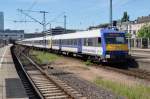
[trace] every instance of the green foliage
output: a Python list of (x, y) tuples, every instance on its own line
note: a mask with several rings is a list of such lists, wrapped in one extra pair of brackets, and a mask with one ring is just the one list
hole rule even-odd
[(150, 25), (147, 24), (142, 27), (141, 28), (138, 32), (138, 37), (143, 38), (150, 38)]
[(123, 16), (121, 20), (121, 22), (125, 22), (129, 21), (129, 17), (130, 18), (127, 12), (124, 12)]
[(119, 95), (127, 97), (127, 99), (149, 99), (150, 96), (149, 91), (150, 93), (150, 88), (149, 86), (137, 85), (129, 86), (122, 84), (107, 80), (104, 80), (100, 78), (96, 78), (96, 80), (94, 82), (96, 85), (109, 89)]
[(36, 50), (32, 51), (32, 54), (36, 55), (35, 56), (35, 58), (39, 64), (47, 64), (53, 62), (59, 58), (57, 55), (50, 53), (39, 51), (34, 51)]
[(85, 65), (89, 66), (94, 64), (89, 60), (88, 59), (85, 63)]

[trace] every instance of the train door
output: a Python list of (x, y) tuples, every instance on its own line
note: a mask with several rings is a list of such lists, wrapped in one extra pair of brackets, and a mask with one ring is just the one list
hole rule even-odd
[(78, 53), (81, 53), (82, 51), (82, 39), (80, 39), (82, 38), (78, 39)]
[(62, 45), (61, 40), (58, 40), (59, 47), (59, 51), (61, 51)]

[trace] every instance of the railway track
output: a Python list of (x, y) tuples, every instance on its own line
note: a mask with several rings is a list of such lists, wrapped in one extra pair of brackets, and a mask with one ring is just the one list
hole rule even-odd
[(41, 99), (87, 99), (87, 98), (83, 96), (71, 87), (67, 85), (67, 84), (60, 80), (56, 77), (52, 75), (49, 75), (35, 63), (28, 57), (26, 55), (22, 54), (20, 56), (16, 55), (18, 60), (19, 60), (23, 69), (23, 70), (28, 77), (28, 78), (34, 87), (36, 91), (39, 95)]
[(18, 74), (21, 79), (23, 85), (27, 95), (29, 98), (30, 99), (40, 99), (40, 98), (36, 91), (33, 87), (29, 80), (28, 79), (28, 78), (20, 65), (20, 62), (15, 55), (13, 51), (13, 48), (11, 48), (11, 51), (12, 55), (16, 70)]
[[(28, 77), (32, 83), (32, 84), (34, 87), (34, 88), (41, 98), (39, 99), (47, 99), (42, 95), (46, 93), (47, 93), (48, 96), (49, 93), (46, 92), (51, 92), (50, 94), (52, 94), (51, 89), (50, 91), (49, 89), (51, 84), (49, 84), (49, 78), (51, 83), (51, 79), (56, 81), (55, 82), (64, 90), (67, 91), (67, 94), (65, 95), (70, 94), (68, 95), (72, 97), (62, 98), (53, 98), (52, 96), (52, 99), (124, 99), (124, 97), (118, 95), (110, 91), (105, 89), (102, 87), (97, 86), (94, 84), (77, 76), (70, 72), (67, 72), (62, 68), (51, 67), (54, 65), (40, 64), (34, 63), (38, 60), (36, 60), (27, 52), (30, 50), (22, 47), (16, 47), (15, 45), (15, 51), (13, 52), (17, 52), (17, 56), (19, 59), (21, 63), (21, 66), (29, 77)], [(24, 54), (20, 55), (19, 53), (22, 52), (20, 53), (25, 53), (25, 56)], [(41, 70), (44, 75), (40, 74), (40, 72)], [(48, 73), (48, 75), (46, 78), (42, 76), (47, 75)], [(57, 95), (58, 92), (56, 91), (57, 92), (56, 95), (59, 96), (59, 94)], [(41, 87), (43, 89), (40, 91)], [(33, 61), (31, 60), (32, 58), (33, 59)], [(48, 97), (51, 99), (50, 96)], [(31, 58), (30, 60), (29, 56)], [(32, 79), (31, 77), (32, 75)], [(50, 75), (50, 79), (49, 77)], [(36, 85), (35, 83), (36, 81)], [(40, 78), (42, 79), (39, 79)], [(61, 90), (60, 91), (61, 93)]]
[[(24, 57), (21, 57), (20, 59), (25, 62), (23, 62), (25, 70), (27, 71), (31, 79), (32, 76), (32, 79), (35, 84), (34, 84), (37, 89), (42, 96), (47, 92), (53, 93), (51, 91), (47, 91), (50, 89), (48, 89), (51, 84), (49, 84), (49, 78), (43, 76), (46, 75), (50, 76), (52, 80), (54, 80), (61, 85), (61, 89), (66, 89), (64, 90), (70, 93), (73, 98), (71, 97), (71, 99), (76, 98), (77, 99), (81, 98), (92, 99), (100, 99), (100, 97), (102, 97), (101, 99), (102, 99), (105, 97), (107, 97), (107, 99), (115, 99), (116, 96), (114, 95), (110, 92), (106, 91), (103, 89), (99, 89), (95, 86), (94, 86), (90, 83), (88, 83), (88, 82), (78, 78), (78, 77), (73, 76), (73, 74), (66, 72), (61, 71), (61, 69), (55, 69), (57, 68), (50, 69), (52, 68), (46, 68), (49, 66), (47, 65), (46, 64), (42, 66), (41, 64), (34, 63), (30, 58), (24, 55), (20, 55)], [(150, 81), (150, 72), (147, 72), (149, 71), (134, 68), (124, 69), (117, 68), (111, 67), (108, 65), (102, 65), (94, 63), (94, 66), (98, 68), (103, 68), (109, 70), (110, 70), (121, 73), (138, 78), (146, 79), (146, 80)], [(28, 52), (24, 52), (31, 57), (31, 56)], [(40, 72), (42, 71), (44, 75), (41, 76)], [(71, 93), (73, 91), (69, 90), (69, 92), (68, 89), (73, 89), (74, 90), (73, 93)], [(67, 95), (65, 96), (70, 99), (70, 95)], [(34, 58), (32, 57), (34, 61), (36, 62), (38, 60), (34, 60)], [(49, 94), (50, 93), (47, 93), (45, 97)], [(60, 99), (60, 97), (58, 98), (53, 98), (56, 99)], [(69, 56), (65, 56), (63, 57), (67, 57)], [(67, 99), (66, 98), (62, 98), (65, 99)], [(39, 90), (42, 89), (41, 91)], [(82, 97), (85, 96), (87, 97)], [(77, 58), (76, 56), (75, 58)], [(119, 66), (121, 66), (120, 64)], [(66, 85), (67, 83), (67, 87)], [(65, 93), (64, 91), (63, 93)], [(21, 59), (22, 58), (24, 59)], [(40, 78), (42, 79), (39, 79)], [(72, 87), (69, 87), (70, 86)]]

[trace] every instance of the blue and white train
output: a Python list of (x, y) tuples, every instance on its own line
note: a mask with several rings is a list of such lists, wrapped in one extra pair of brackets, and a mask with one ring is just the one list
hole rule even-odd
[(102, 61), (114, 60), (123, 59), (123, 60), (127, 58), (128, 56), (128, 46), (124, 31), (123, 33), (113, 29), (95, 29), (97, 30), (92, 30), (77, 32), (73, 33), (65, 34), (50, 36), (45, 37), (45, 39), (42, 37), (27, 39), (20, 41), (16, 42), (19, 44), (20, 44), (28, 46), (33, 46), (39, 48), (44, 48), (57, 51), (63, 53), (61, 52), (65, 52), (69, 54), (77, 54), (82, 55), (88, 57), (93, 57)]

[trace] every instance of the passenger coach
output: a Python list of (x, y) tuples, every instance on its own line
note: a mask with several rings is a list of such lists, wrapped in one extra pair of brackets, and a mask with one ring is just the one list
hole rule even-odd
[(91, 30), (78, 32), (66, 34), (57, 35), (51, 36), (47, 36), (45, 41), (43, 38), (44, 37), (29, 39), (18, 42), (21, 44), (30, 45), (37, 47), (48, 48), (48, 49), (57, 51), (61, 53), (64, 52), (68, 54), (77, 54), (82, 55), (85, 57), (93, 58), (104, 61), (112, 60), (116, 60), (120, 59), (125, 60), (128, 56), (128, 46), (127, 41), (125, 37), (125, 33), (124, 32), (120, 32), (116, 30), (112, 29), (99, 29), (95, 30)]

